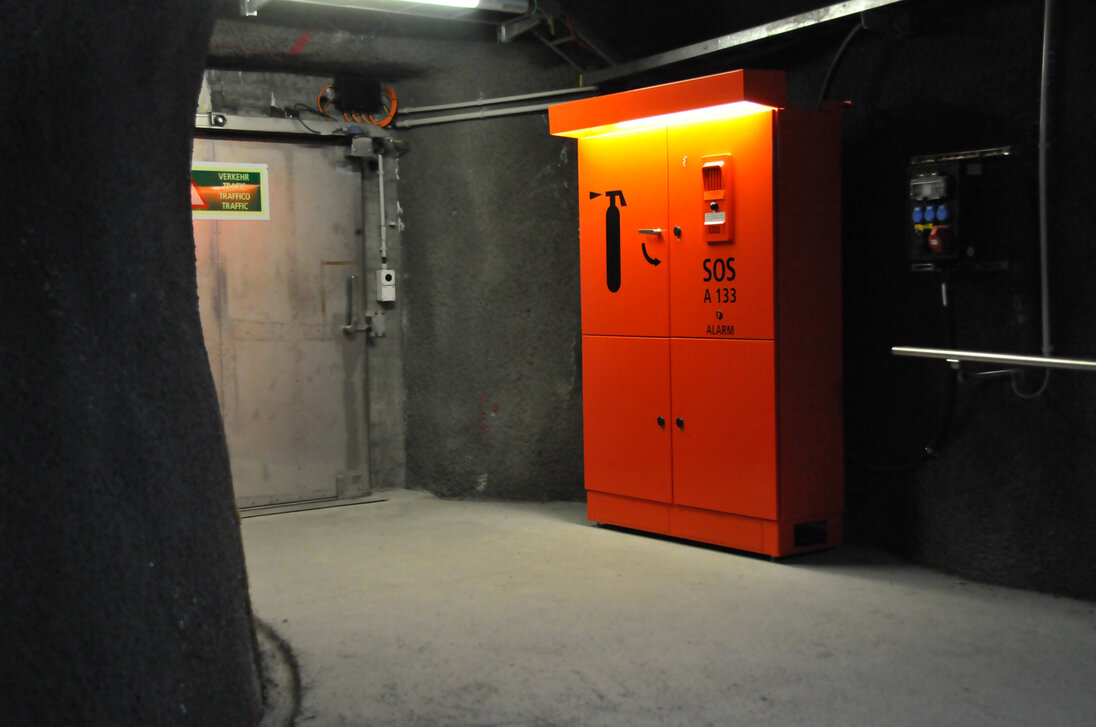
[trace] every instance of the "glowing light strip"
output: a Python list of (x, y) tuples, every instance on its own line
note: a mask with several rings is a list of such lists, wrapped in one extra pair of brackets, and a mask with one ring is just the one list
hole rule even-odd
[(626, 120), (610, 124), (565, 132), (556, 134), (575, 138), (585, 138), (616, 133), (636, 131), (706, 121), (729, 119), (766, 111), (771, 111), (774, 107), (749, 101), (738, 101), (729, 103), (706, 107), (690, 109), (672, 113)]
[(480, 0), (399, 0), (403, 2), (415, 3), (453, 7), (473, 9), (480, 5)]

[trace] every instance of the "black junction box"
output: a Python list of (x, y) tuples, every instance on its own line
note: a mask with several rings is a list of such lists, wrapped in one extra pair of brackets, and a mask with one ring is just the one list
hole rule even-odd
[(341, 75), (335, 77), (333, 85), (334, 97), (334, 103), (343, 113), (368, 114), (377, 114), (383, 110), (380, 82), (374, 79), (353, 75)]
[(915, 157), (909, 165), (909, 195), (906, 222), (909, 263), (912, 269), (929, 271), (953, 267), (969, 270), (1001, 270), (1018, 263), (1026, 263), (1038, 248), (1037, 189), (1033, 163), (1016, 152), (1014, 147), (994, 148)]

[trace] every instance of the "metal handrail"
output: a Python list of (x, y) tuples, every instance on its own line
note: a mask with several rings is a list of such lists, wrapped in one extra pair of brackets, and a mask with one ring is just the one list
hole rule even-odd
[(1042, 368), (1054, 368), (1087, 371), (1096, 371), (1096, 361), (1083, 359), (1071, 359), (1055, 357), (1009, 354), (943, 349), (908, 347), (891, 347), (892, 354), (896, 356), (928, 358), (943, 360), (956, 363), (967, 362), (978, 362)]

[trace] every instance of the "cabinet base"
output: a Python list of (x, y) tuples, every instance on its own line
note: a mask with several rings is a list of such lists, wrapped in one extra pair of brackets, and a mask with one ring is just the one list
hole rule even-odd
[(592, 521), (777, 557), (786, 556), (831, 548), (840, 544), (842, 536), (842, 513), (825, 513), (792, 521), (774, 521), (596, 492), (587, 491), (587, 518)]

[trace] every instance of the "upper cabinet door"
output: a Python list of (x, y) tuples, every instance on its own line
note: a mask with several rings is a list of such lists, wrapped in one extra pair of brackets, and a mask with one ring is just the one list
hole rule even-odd
[(669, 332), (669, 248), (674, 234), (667, 227), (666, 129), (654, 130), (581, 139), (578, 146), (578, 157), (582, 330), (589, 335), (667, 336)]
[(673, 263), (670, 272), (670, 333), (672, 337), (774, 339), (774, 167), (773, 140), (775, 111), (765, 111), (742, 117), (676, 126), (668, 129), (669, 226), (681, 228), (681, 238), (671, 240)]

